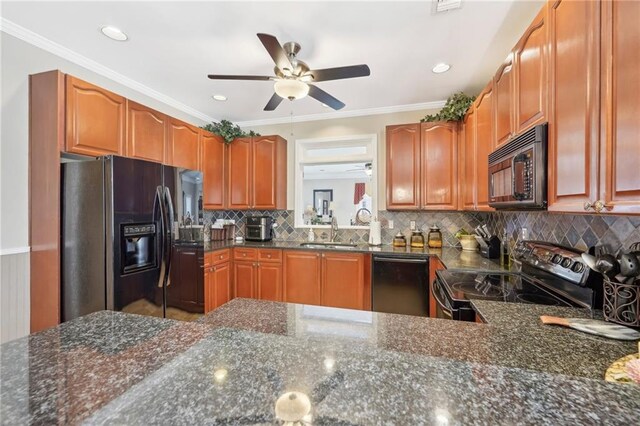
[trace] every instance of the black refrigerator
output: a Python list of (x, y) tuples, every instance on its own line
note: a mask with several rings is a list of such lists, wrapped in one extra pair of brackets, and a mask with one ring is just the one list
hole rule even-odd
[(195, 271), (174, 272), (175, 257), (182, 243), (178, 239), (178, 226), (188, 217), (197, 224), (202, 222), (202, 172), (167, 166), (151, 162), (114, 156), (108, 156), (90, 160), (66, 162), (62, 164), (62, 221), (61, 225), (62, 269), (61, 292), (62, 322), (97, 311), (107, 309), (160, 317), (192, 320), (204, 312), (204, 282), (201, 255), (199, 260), (190, 264)]

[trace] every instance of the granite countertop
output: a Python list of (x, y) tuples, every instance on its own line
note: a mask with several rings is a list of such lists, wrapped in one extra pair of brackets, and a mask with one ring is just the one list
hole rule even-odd
[(431, 249), (427, 247), (419, 249), (408, 247), (393, 247), (392, 245), (372, 246), (365, 244), (361, 244), (349, 249), (337, 249), (329, 247), (318, 248), (313, 246), (313, 248), (301, 246), (304, 242), (296, 241), (284, 241), (254, 242), (246, 241), (239, 244), (230, 240), (226, 241), (204, 241), (204, 248), (205, 252), (213, 251), (227, 248), (240, 247), (247, 247), (281, 249), (309, 250), (313, 251), (322, 250), (376, 254), (413, 257), (424, 257), (437, 256), (448, 269), (503, 270), (497, 259), (488, 259), (481, 256), (479, 252), (467, 252), (455, 247), (444, 247), (440, 249)]
[[(277, 424), (275, 402), (284, 392), (295, 391), (307, 394), (311, 403), (310, 423), (317, 424), (467, 424), (471, 423), (530, 424), (568, 423), (575, 424), (632, 424), (640, 417), (640, 386), (607, 383), (596, 374), (570, 363), (556, 369), (554, 358), (535, 358), (527, 365), (508, 360), (522, 355), (514, 346), (531, 349), (535, 344), (548, 347), (570, 345), (571, 336), (551, 333), (535, 342), (521, 336), (520, 327), (506, 328), (503, 323), (480, 324), (244, 299), (235, 299), (194, 324), (114, 312), (98, 312), (1, 346), (1, 423), (178, 424)], [(572, 345), (578, 358), (584, 348)], [(599, 356), (618, 356), (603, 349)], [(592, 346), (603, 346), (602, 340), (593, 340)], [(525, 315), (518, 320), (527, 323)]]

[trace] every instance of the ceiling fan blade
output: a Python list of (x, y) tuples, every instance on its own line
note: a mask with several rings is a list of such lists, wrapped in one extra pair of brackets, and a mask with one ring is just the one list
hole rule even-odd
[(209, 79), (226, 80), (249, 80), (268, 81), (273, 79), (275, 77), (265, 76), (261, 76), (239, 75), (219, 75), (209, 74), (208, 77)]
[(266, 49), (278, 68), (282, 71), (286, 70), (293, 71), (293, 67), (287, 55), (281, 45), (278, 41), (277, 38), (272, 35), (261, 33), (256, 34)]
[(264, 106), (264, 111), (272, 111), (276, 109), (279, 105), (283, 99), (283, 98), (278, 95), (275, 92), (272, 97), (270, 99), (265, 107)]
[(345, 104), (326, 92), (316, 86), (309, 84), (309, 95), (315, 99), (327, 105), (333, 109), (336, 110), (342, 109), (345, 105)]
[(307, 73), (313, 75), (313, 82), (327, 81), (332, 80), (344, 79), (368, 76), (370, 75), (370, 70), (368, 66), (364, 64), (358, 65), (339, 67), (316, 70), (312, 70)]

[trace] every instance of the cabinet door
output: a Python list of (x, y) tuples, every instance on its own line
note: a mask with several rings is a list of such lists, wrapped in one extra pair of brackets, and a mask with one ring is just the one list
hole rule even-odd
[(234, 262), (234, 272), (233, 276), (234, 286), (234, 297), (252, 298), (256, 298), (255, 290), (256, 262)]
[(83, 155), (94, 156), (113, 154), (124, 155), (126, 108), (126, 98), (71, 76), (66, 75), (66, 151)]
[(228, 206), (229, 209), (247, 209), (251, 208), (251, 196), (250, 179), (252, 167), (251, 162), (251, 138), (237, 138), (229, 145), (228, 152)]
[(259, 263), (257, 274), (257, 283), (256, 288), (257, 298), (263, 300), (282, 301), (282, 264)]
[(499, 69), (494, 78), (495, 126), (494, 124), (496, 141), (495, 144), (496, 147), (508, 141), (513, 134), (514, 122), (514, 90), (513, 55), (509, 56)]
[(605, 202), (608, 211), (616, 213), (640, 213), (640, 72), (640, 6), (640, 1), (615, 1), (605, 0), (603, 4), (603, 33), (602, 37), (603, 47), (602, 131), (601, 158), (601, 189), (600, 199)]
[(164, 159), (165, 152), (167, 120), (166, 116), (152, 109), (128, 100), (127, 106), (128, 128), (126, 156), (131, 158), (135, 158), (162, 163)]
[(545, 5), (521, 38), (514, 51), (516, 71), (516, 114), (517, 120), (515, 133), (519, 134), (534, 125), (543, 122), (546, 117), (546, 111), (548, 87), (547, 76), (547, 59), (546, 55), (547, 43), (547, 20), (546, 15), (547, 9)]
[(168, 163), (173, 166), (194, 170), (199, 170), (199, 150), (200, 133), (198, 129), (184, 122), (171, 118), (168, 124)]
[(218, 210), (225, 208), (225, 175), (226, 145), (221, 137), (203, 131), (202, 136), (202, 157), (203, 187), (203, 199), (205, 209)]
[(226, 303), (231, 300), (231, 270), (229, 262), (221, 264), (212, 267), (213, 271), (213, 277), (215, 290), (214, 309)]
[(420, 124), (409, 124), (408, 125), (386, 126), (386, 149), (387, 161), (386, 178), (387, 210), (417, 210), (420, 206), (420, 196), (419, 192), (420, 178)]
[(252, 170), (251, 185), (253, 189), (253, 193), (252, 208), (263, 210), (276, 208), (277, 147), (278, 141), (274, 135), (269, 137), (257, 137), (252, 140), (251, 160), (253, 165)]
[(422, 166), (421, 175), (422, 184), (421, 195), (421, 207), (430, 210), (456, 210), (458, 205), (458, 171), (457, 167), (458, 161), (458, 145), (457, 123), (422, 123), (421, 128), (421, 162)]
[(363, 310), (365, 305), (364, 296), (364, 254), (348, 254), (327, 252), (322, 255), (322, 277), (321, 300), (322, 305), (325, 306)]
[(476, 185), (476, 154), (475, 150), (476, 144), (476, 115), (475, 106), (472, 105), (465, 118), (463, 124), (464, 130), (462, 164), (463, 169), (461, 175), (462, 180), (460, 188), (461, 192), (461, 208), (464, 210), (474, 210), (476, 203), (475, 201), (476, 193), (475, 189)]
[(216, 304), (215, 299), (216, 294), (215, 293), (216, 289), (215, 282), (215, 275), (212, 267), (208, 266), (210, 267), (205, 267), (204, 282), (204, 312), (205, 314), (209, 312), (214, 309)]
[(315, 252), (309, 252), (297, 250), (284, 251), (283, 276), (283, 298), (285, 302), (317, 305), (321, 305), (321, 271), (320, 267), (321, 263), (320, 254)]
[(600, 79), (599, 62), (599, 33), (593, 29), (600, 26), (600, 2), (559, 0), (549, 4), (549, 50), (550, 62), (551, 100), (548, 135), (548, 207), (549, 211), (584, 212), (584, 203), (596, 200), (598, 196), (599, 98), (599, 83)]
[(433, 318), (437, 318), (436, 311), (437, 303), (432, 293), (432, 289), (433, 283), (436, 277), (436, 272), (445, 268), (441, 261), (435, 256), (431, 256), (429, 259), (429, 296), (428, 294), (429, 302), (429, 317)]
[(475, 110), (476, 112), (476, 134), (475, 147), (476, 169), (475, 177), (476, 205), (476, 210), (493, 210), (489, 205), (489, 186), (488, 157), (493, 149), (494, 140), (494, 116), (493, 93), (493, 85), (491, 82), (477, 98)]

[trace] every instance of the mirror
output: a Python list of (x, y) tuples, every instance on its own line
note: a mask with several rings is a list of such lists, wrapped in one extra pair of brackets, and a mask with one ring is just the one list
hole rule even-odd
[(333, 139), (296, 141), (296, 177), (295, 227), (316, 227), (329, 226), (334, 217), (340, 228), (367, 228), (377, 207), (376, 201), (377, 181), (375, 135)]

